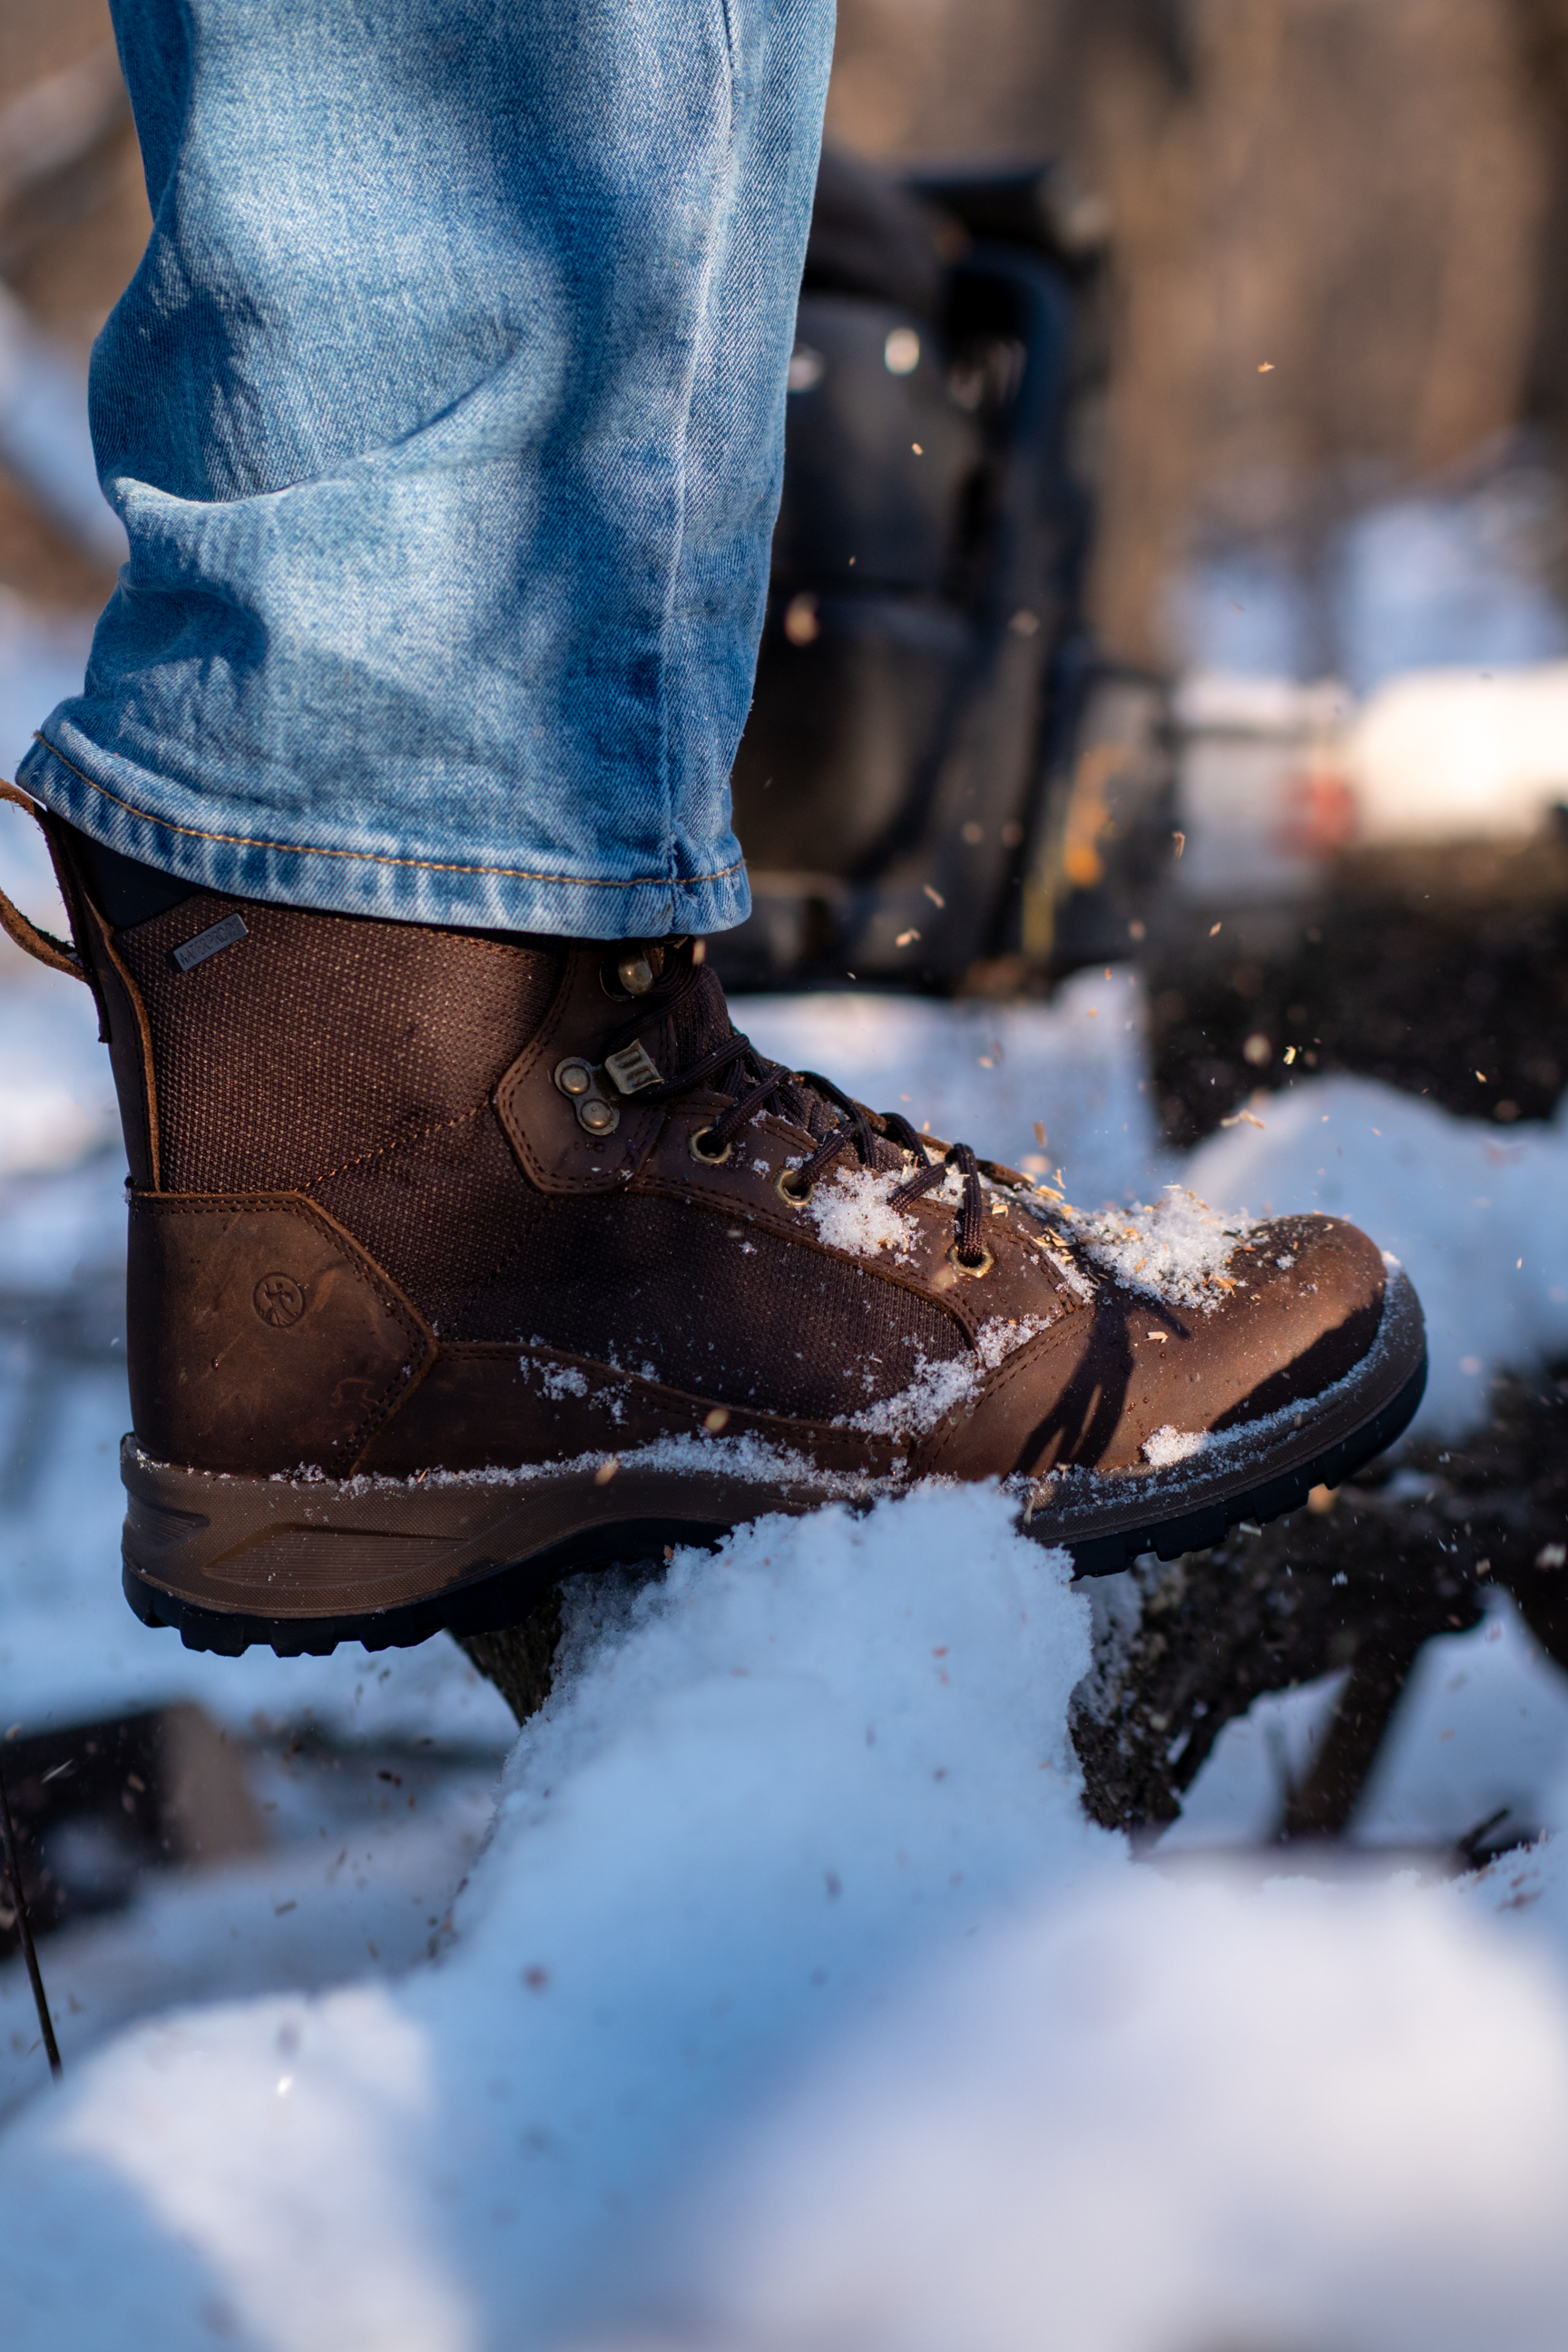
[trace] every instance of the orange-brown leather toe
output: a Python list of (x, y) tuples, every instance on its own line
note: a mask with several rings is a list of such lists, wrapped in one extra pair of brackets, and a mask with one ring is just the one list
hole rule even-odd
[(1377, 1337), (1385, 1284), (1382, 1255), (1365, 1234), (1342, 1220), (1317, 1214), (1280, 1219), (1253, 1229), (1235, 1248), (1226, 1287), (1212, 1308), (1166, 1305), (1129, 1286), (1104, 1279), (1092, 1314), (1064, 1318), (1006, 1360), (976, 1397), (955, 1408), (921, 1448), (914, 1465), (920, 1472), (967, 1479), (1076, 1466), (1116, 1471), (1147, 1461), (1155, 1433), (1197, 1433), (1235, 1428), (1320, 1395), (1363, 1360)]

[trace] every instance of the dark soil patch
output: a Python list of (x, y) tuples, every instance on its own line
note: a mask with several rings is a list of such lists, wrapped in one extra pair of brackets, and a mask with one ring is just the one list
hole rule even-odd
[(1507, 1123), (1550, 1118), (1568, 1077), (1568, 848), (1553, 839), (1514, 850), (1478, 849), (1345, 862), (1325, 898), (1293, 910), (1167, 910), (1147, 966), (1155, 1094), (1167, 1139), (1184, 1148), (1202, 1139), (1258, 1088), (1280, 1088), (1312, 1072), (1349, 1071), (1380, 1079), (1464, 1116)]
[[(1305, 1783), (1284, 1794), (1278, 1835), (1331, 1835), (1353, 1827), (1353, 1810), (1416, 1654), (1426, 1638), (1476, 1623), (1488, 1581), (1509, 1589), (1546, 1650), (1568, 1668), (1568, 1376), (1500, 1381), (1489, 1423), (1461, 1447), (1411, 1446), (1395, 1472), (1382, 1465), (1322, 1504), (1167, 1566), (1147, 1561), (1113, 1581), (1092, 1689), (1085, 1693), (1073, 1727), (1091, 1812), (1108, 1825), (1137, 1830), (1170, 1821), (1224, 1727), (1263, 1693), (1349, 1668), (1333, 1724)], [(1495, 1824), (1493, 1847), (1533, 1832), (1534, 1824)]]

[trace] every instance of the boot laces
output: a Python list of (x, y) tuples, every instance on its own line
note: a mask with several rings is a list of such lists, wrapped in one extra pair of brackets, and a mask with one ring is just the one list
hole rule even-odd
[[(753, 1118), (771, 1109), (817, 1139), (809, 1157), (780, 1181), (788, 1195), (803, 1204), (819, 1180), (851, 1148), (862, 1168), (876, 1168), (879, 1139), (913, 1158), (916, 1171), (889, 1194), (889, 1206), (905, 1207), (942, 1184), (951, 1169), (961, 1178), (961, 1196), (955, 1217), (954, 1253), (961, 1264), (978, 1272), (990, 1262), (983, 1234), (986, 1211), (982, 1178), (987, 1168), (967, 1143), (953, 1143), (934, 1158), (927, 1139), (900, 1112), (873, 1112), (819, 1072), (790, 1070), (765, 1058), (745, 1035), (734, 1030), (673, 1076), (637, 1089), (638, 1106), (671, 1102), (704, 1086), (733, 1099), (693, 1140), (702, 1146), (701, 1156), (718, 1163)], [(700, 967), (678, 964), (643, 997), (637, 1017), (616, 1038), (611, 1051), (623, 1051), (700, 983)], [(827, 1105), (842, 1114), (821, 1133)]]

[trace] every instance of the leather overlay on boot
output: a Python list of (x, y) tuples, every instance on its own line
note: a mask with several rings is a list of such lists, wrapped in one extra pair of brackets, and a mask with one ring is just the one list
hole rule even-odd
[(1000, 1369), (972, 1412), (948, 1422), (918, 1457), (921, 1470), (963, 1478), (980, 1475), (1001, 1454), (1018, 1471), (1037, 1476), (1068, 1463), (1123, 1470), (1145, 1461), (1158, 1432), (1194, 1433), (1235, 1428), (1316, 1396), (1350, 1372), (1376, 1339), (1386, 1278), (1379, 1252), (1360, 1230), (1325, 1216), (1279, 1219), (1240, 1243), (1231, 1263), (1246, 1283), (1209, 1317), (1105, 1285), (1093, 1313), (1027, 1344)]
[(205, 891), (112, 933), (89, 903), (62, 827), (51, 828), (76, 930), (108, 1027), (132, 1164), (131, 1370), (137, 1442), (152, 1458), (201, 1471), (415, 1476), (611, 1456), (658, 1437), (753, 1432), (835, 1473), (979, 1475), (1148, 1466), (1163, 1433), (1224, 1429), (1309, 1400), (1363, 1360), (1379, 1330), (1384, 1267), (1366, 1238), (1330, 1218), (1285, 1220), (1239, 1236), (1224, 1286), (1194, 1306), (1162, 1303), (1094, 1265), (1071, 1219), (1021, 1177), (853, 1104), (826, 1080), (773, 1071), (735, 1037), (718, 982), (688, 942), (597, 944), (500, 938), (273, 906)]
[(139, 1193), (132, 1201), (128, 1255), (128, 1318), (140, 1340), (132, 1357), (132, 1412), (140, 1441), (158, 1459), (265, 1475), (289, 1461), (312, 1462), (334, 1475), (348, 1473), (371, 1436), (427, 1366), (436, 1343), (421, 1317), (342, 1228), (305, 1199), (277, 1196), (264, 1202), (219, 1195)]

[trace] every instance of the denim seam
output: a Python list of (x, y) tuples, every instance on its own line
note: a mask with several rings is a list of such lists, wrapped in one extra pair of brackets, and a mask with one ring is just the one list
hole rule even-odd
[(254, 847), (282, 855), (316, 856), (427, 871), (491, 876), (586, 889), (623, 891), (649, 887), (691, 887), (724, 880), (744, 868), (744, 857), (711, 873), (691, 875), (666, 872), (657, 876), (615, 879), (586, 877), (500, 866), (437, 861), (398, 856), (371, 851), (290, 844), (191, 827), (142, 811), (96, 782), (38, 731), (34, 736), (48, 754), (100, 796), (153, 827), (187, 837), (211, 841), (233, 846)]
[[(701, 360), (702, 325), (698, 326), (687, 380), (680, 437), (680, 488), (677, 513), (675, 542), (660, 620), (658, 768), (662, 803), (669, 844), (669, 872), (662, 878), (668, 887), (677, 884), (670, 729), (671, 642), (686, 555), (687, 507), (689, 491), (689, 454), (696, 386)], [(735, 32), (730, 0), (715, 0), (726, 68), (724, 163), (718, 185), (731, 198), (736, 161), (735, 121), (737, 64)], [(704, 324), (712, 298), (715, 264), (715, 226), (710, 215), (705, 241), (701, 317)], [(733, 866), (704, 879), (718, 880), (738, 869)]]

